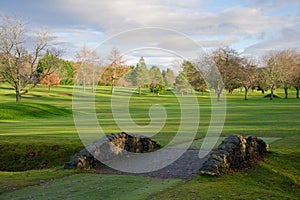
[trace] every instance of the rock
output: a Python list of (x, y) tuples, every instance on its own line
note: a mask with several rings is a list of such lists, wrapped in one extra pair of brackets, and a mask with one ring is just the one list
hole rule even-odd
[(116, 134), (111, 134), (96, 141), (91, 144), (87, 145), (84, 149), (72, 156), (70, 162), (66, 163), (64, 166), (65, 169), (87, 169), (99, 167), (105, 165), (101, 162), (117, 159), (128, 154), (128, 152), (135, 153), (144, 153), (153, 151), (159, 148), (160, 146), (158, 143), (145, 136), (139, 135), (131, 135), (123, 132)]
[(230, 136), (224, 139), (217, 149), (215, 149), (208, 154), (205, 162), (204, 162), (200, 171), (201, 174), (205, 174), (213, 176), (218, 176), (227, 173), (231, 173), (244, 167), (257, 162), (262, 159), (264, 154), (268, 151), (268, 145), (262, 140), (254, 136), (248, 136), (244, 137), (239, 135), (233, 135), (235, 136)]

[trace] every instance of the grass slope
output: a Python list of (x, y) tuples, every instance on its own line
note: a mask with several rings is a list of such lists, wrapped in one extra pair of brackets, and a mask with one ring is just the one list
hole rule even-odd
[(71, 113), (71, 111), (66, 109), (60, 108), (47, 104), (43, 104), (35, 103), (37, 104), (27, 103), (16, 103), (7, 102), (5, 103), (1, 103), (0, 106), (0, 119), (3, 120), (16, 120), (33, 119), (50, 118), (58, 116), (69, 116)]
[(40, 169), (63, 165), (69, 158), (73, 154), (83, 148), (83, 146), (76, 132), (72, 116), (71, 101), (72, 87), (58, 87), (54, 89), (53, 93), (48, 94), (46, 89), (42, 86), (37, 87), (34, 91), (22, 98), (22, 102), (18, 103), (14, 103), (14, 96), (13, 91), (8, 89), (5, 83), (0, 89), (0, 152), (0, 170), (11, 171), (16, 171), (34, 169)]
[[(153, 190), (155, 194), (149, 194), (152, 190), (143, 186), (147, 179), (125, 176), (118, 179), (112, 177), (113, 182), (108, 184), (108, 188), (99, 195), (112, 194), (106, 198), (119, 199), (127, 195), (131, 198), (136, 197), (143, 199), (150, 195), (154, 199), (253, 199), (297, 199), (299, 195), (300, 131), (299, 99), (285, 99), (281, 98), (270, 100), (262, 97), (261, 93), (253, 91), (248, 101), (243, 101), (243, 93), (227, 94), (227, 112), (225, 125), (222, 133), (223, 137), (233, 134), (250, 134), (266, 138), (272, 142), (270, 147), (271, 153), (267, 156), (266, 161), (251, 169), (241, 172), (216, 178), (207, 177), (199, 175), (196, 179), (184, 183), (180, 182), (173, 188), (159, 194), (157, 192), (161, 182), (151, 181), (151, 188), (158, 188)], [(72, 116), (72, 87), (55, 86), (50, 94), (46, 93), (47, 89), (41, 86), (38, 87), (22, 99), (22, 103), (18, 104), (13, 103), (14, 99), (13, 91), (7, 89), (6, 85), (0, 85), (0, 107), (1, 111), (0, 118), (0, 170), (20, 170), (48, 168), (52, 166), (60, 166), (70, 158), (68, 157), (83, 147), (76, 130)], [(131, 96), (129, 108), (133, 121), (140, 125), (146, 125), (150, 122), (149, 109), (153, 104), (160, 104), (164, 106), (168, 115), (167, 122), (160, 132), (153, 137), (163, 145), (167, 144), (176, 133), (180, 122), (180, 107), (176, 98), (172, 93), (168, 92), (158, 97), (147, 93), (142, 96), (136, 95)], [(28, 172), (0, 172), (0, 178), (5, 181), (0, 182), (0, 190), (7, 199), (12, 187), (20, 188), (35, 184), (40, 184), (40, 180), (47, 180), (38, 188), (28, 188), (13, 193), (18, 196), (24, 192), (41, 194), (41, 188), (49, 184), (54, 191), (57, 185), (63, 186), (68, 179), (73, 180), (74, 184), (86, 176), (93, 184), (97, 177), (109, 182), (110, 176), (81, 174), (60, 179), (56, 178), (70, 175), (71, 173), (63, 170), (58, 172), (38, 170), (30, 172), (30, 176), (23, 175), (17, 176), (13, 173), (25, 174)], [(106, 134), (121, 131), (113, 119), (110, 101), (109, 87), (101, 87), (96, 94), (96, 111), (101, 126)], [(198, 95), (201, 121), (197, 134), (197, 140), (193, 143), (192, 148), (199, 148), (208, 128), (210, 119), (210, 100), (206, 93), (204, 96)], [(115, 186), (123, 189), (127, 185), (126, 178), (139, 181), (136, 186), (143, 188), (138, 196), (133, 190), (125, 190), (126, 192), (111, 194)], [(86, 191), (92, 191), (86, 187), (82, 191), (74, 192), (79, 197)], [(277, 95), (283, 96), (282, 90), (278, 90)], [(58, 195), (67, 191), (62, 189), (58, 193)], [(293, 97), (295, 92), (291, 91), (290, 97)], [(72, 193), (70, 185), (68, 192)], [(171, 185), (177, 184), (172, 182)]]
[(273, 143), (272, 142), (271, 151), (266, 157), (265, 161), (260, 163), (252, 168), (233, 174), (224, 175), (220, 177), (211, 177), (200, 175), (194, 179), (183, 184), (180, 184), (173, 188), (151, 198), (152, 199), (176, 199), (180, 200), (185, 199), (261, 199), (299, 199), (300, 193), (300, 142), (300, 136), (298, 136), (286, 137)]
[(0, 199), (34, 199), (38, 200), (49, 199), (86, 199), (84, 198), (103, 200), (113, 199), (132, 200), (141, 200), (146, 199), (148, 195), (159, 193), (183, 181), (177, 179), (165, 180), (135, 176), (114, 175), (110, 175), (88, 174), (82, 173), (46, 182), (42, 182), (37, 186), (33, 186), (0, 195)]
[(45, 182), (56, 179), (72, 175), (77, 171), (71, 170), (64, 170), (53, 168), (54, 169), (36, 170), (31, 170), (20, 172), (10, 172), (0, 171), (0, 197), (1, 199), (1, 194), (5, 192), (10, 192), (21, 188), (28, 187), (34, 185), (38, 185)]

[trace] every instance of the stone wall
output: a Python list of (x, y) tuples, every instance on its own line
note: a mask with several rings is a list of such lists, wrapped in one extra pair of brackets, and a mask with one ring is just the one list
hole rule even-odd
[(131, 135), (123, 132), (116, 134), (111, 134), (86, 146), (84, 149), (72, 156), (70, 162), (66, 163), (64, 167), (66, 169), (72, 169), (76, 168), (81, 169), (86, 169), (95, 168), (103, 165), (99, 160), (103, 161), (107, 161), (117, 159), (128, 154), (128, 152), (135, 153), (144, 153), (153, 151), (161, 146), (158, 143), (152, 140), (148, 137), (143, 136), (139, 135)]
[(248, 136), (244, 137), (239, 135), (231, 136), (226, 138), (218, 147), (218, 148), (212, 151), (207, 155), (206, 160), (203, 164), (202, 168), (200, 169), (200, 173), (214, 176), (218, 176), (224, 174), (233, 172), (251, 165), (258, 162), (258, 161), (263, 159), (263, 155), (268, 151), (268, 145), (264, 141), (253, 136)]

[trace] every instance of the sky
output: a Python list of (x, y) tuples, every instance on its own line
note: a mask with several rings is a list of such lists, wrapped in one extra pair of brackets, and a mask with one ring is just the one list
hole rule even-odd
[(30, 34), (42, 30), (46, 30), (54, 36), (54, 43), (65, 51), (64, 55), (65, 59), (75, 59), (75, 55), (83, 45), (96, 50), (101, 58), (106, 59), (113, 47), (120, 50), (128, 64), (136, 64), (140, 56), (144, 56), (147, 65), (157, 65), (163, 68), (176, 64), (176, 58), (191, 58), (211, 49), (228, 46), (236, 50), (242, 55), (250, 55), (256, 57), (264, 55), (271, 50), (276, 50), (300, 47), (300, 0), (294, 0), (202, 0), (111, 0), (0, 0), (0, 15), (13, 15), (24, 17)]

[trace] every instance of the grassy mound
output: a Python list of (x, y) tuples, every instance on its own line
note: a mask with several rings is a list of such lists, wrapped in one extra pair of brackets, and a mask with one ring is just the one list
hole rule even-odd
[(0, 171), (22, 171), (34, 169), (41, 169), (53, 167), (57, 166), (61, 166), (69, 160), (70, 156), (82, 149), (83, 147), (79, 140), (78, 142), (64, 140), (60, 141), (56, 141), (50, 140), (50, 142), (44, 139), (37, 138), (36, 140), (30, 139), (27, 142), (25, 137), (23, 141), (19, 140), (13, 141), (1, 141), (0, 146), (0, 152), (2, 152), (0, 155)]
[[(273, 98), (281, 98), (281, 97), (275, 94), (273, 94)], [(271, 94), (268, 94), (264, 96), (266, 98), (270, 98), (271, 96)]]
[(7, 102), (5, 103), (1, 103), (0, 106), (0, 120), (17, 120), (22, 119), (20, 120), (29, 119), (34, 119), (47, 118), (59, 116), (67, 116), (71, 114), (71, 111), (63, 108), (59, 108), (55, 106), (47, 104), (35, 103), (28, 103), (22, 102), (18, 103), (12, 102)]

